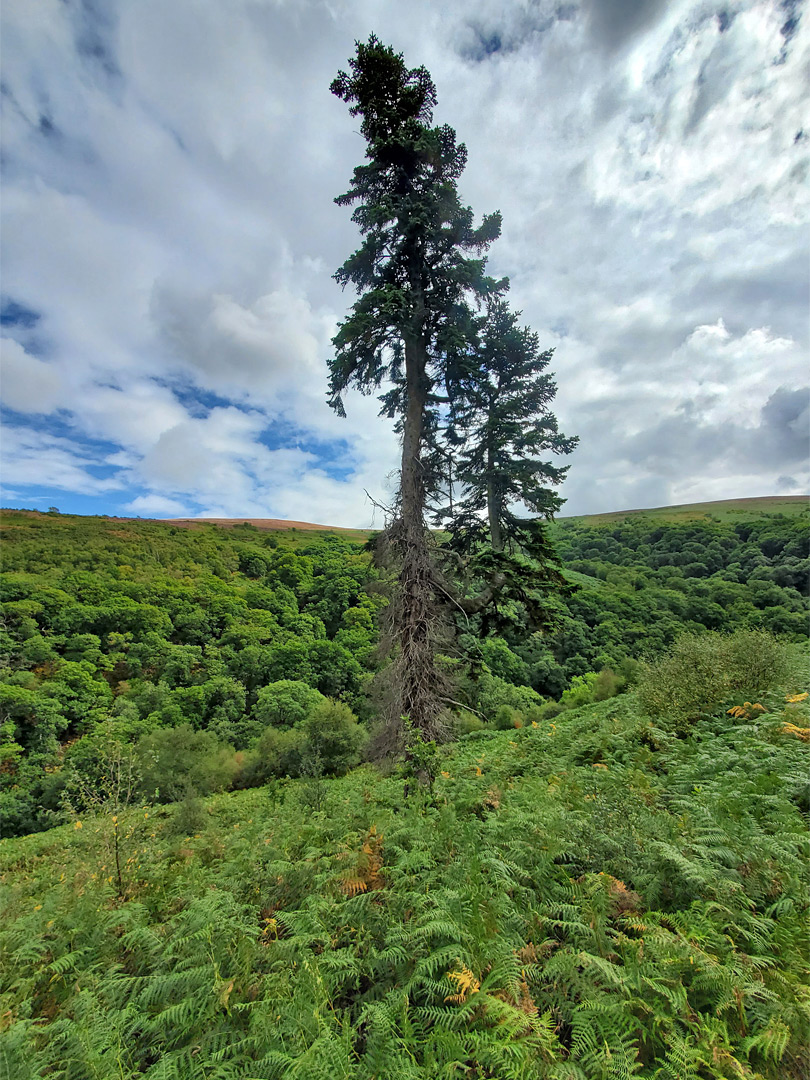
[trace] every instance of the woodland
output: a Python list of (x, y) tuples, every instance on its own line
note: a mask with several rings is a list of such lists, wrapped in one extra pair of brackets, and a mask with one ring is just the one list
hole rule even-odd
[(351, 206), (363, 243), (334, 276), (356, 297), (334, 340), (328, 399), (340, 414), (351, 407), (350, 390), (377, 394), (403, 445), (398, 487), (381, 531), (262, 529), (248, 522), (222, 525), (3, 511), (0, 587), (0, 1079), (401, 1080), (712, 1080), (800, 1080), (810, 1069), (807, 900), (810, 727), (807, 663), (810, 509), (800, 502), (555, 519), (574, 438), (558, 431), (550, 353), (507, 303), (509, 281), (488, 276), (485, 253), (501, 232), (497, 211), (477, 225), (456, 191), (467, 155), (451, 127), (432, 125), (437, 93), (429, 75), (371, 36), (330, 87), (359, 120), (367, 154), (338, 205)]

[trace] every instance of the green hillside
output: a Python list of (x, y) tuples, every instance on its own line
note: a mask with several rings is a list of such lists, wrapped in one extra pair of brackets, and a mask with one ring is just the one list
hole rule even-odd
[(630, 510), (560, 518), (567, 521), (576, 521), (588, 524), (607, 524), (629, 519), (645, 518), (671, 522), (700, 521), (741, 521), (762, 516), (778, 515), (793, 516), (806, 514), (810, 506), (810, 496), (800, 495), (796, 496), (770, 496), (694, 503), (646, 509)]
[[(376, 619), (387, 601), (362, 541), (342, 534), (298, 529), (263, 531), (251, 524), (179, 526), (171, 523), (6, 511), (2, 520), (3, 566), (0, 588), (4, 619), (0, 680), (2, 768), (0, 775), (0, 830), (7, 835), (51, 826), (60, 820), (67, 782), (93, 747), (99, 730), (111, 730), (126, 744), (186, 724), (230, 754), (250, 755), (267, 727), (294, 727), (313, 703), (338, 702), (357, 745), (363, 740), (350, 724), (373, 725), (376, 707), (369, 691), (378, 664)], [(767, 515), (741, 522), (691, 521), (664, 523), (642, 515), (609, 525), (563, 519), (554, 526), (555, 544), (576, 591), (570, 599), (549, 602), (555, 629), (533, 634), (517, 612), (495, 636), (473, 621), (460, 627), (459, 642), (472, 666), (447, 658), (458, 678), (455, 699), (471, 711), (449, 718), (458, 727), (552, 707), (566, 693), (578, 702), (600, 676), (603, 694), (631, 684), (636, 661), (667, 649), (682, 632), (766, 630), (792, 642), (807, 641), (810, 520), (803, 516)], [(276, 772), (295, 767), (294, 737), (285, 730), (271, 756)], [(253, 783), (263, 771), (230, 761), (230, 783)]]
[(806, 658), (810, 524), (807, 513), (666, 522), (644, 514), (611, 522), (563, 519), (554, 526), (555, 545), (578, 592), (555, 603), (555, 629), (534, 634), (517, 611), (494, 634), (472, 619), (459, 628), (459, 650), (443, 660), (456, 683), (446, 746), (416, 741), (410, 762), (379, 767), (364, 760), (376, 719), (377, 620), (386, 603), (384, 582), (359, 538), (326, 531), (121, 520), (11, 511), (3, 513), (3, 624), (0, 708), (0, 1079), (289, 1078), (537, 1080), (713, 1080), (800, 1080), (810, 1068), (807, 875), (810, 751)]
[[(630, 694), (513, 731), (470, 734), (435, 759), (433, 791), (366, 766), (339, 780), (279, 780), (268, 786), (174, 806), (137, 806), (116, 819), (107, 811), (42, 834), (0, 843), (3, 925), (0, 936), (1, 1071), (7, 1077), (314, 1077), (379, 1078), (491, 1077), (801, 1078), (808, 1065), (807, 908), (808, 710), (784, 698), (800, 684), (790, 676), (767, 696), (757, 722), (716, 709), (680, 739), (643, 716)], [(115, 870), (115, 841), (120, 845), (121, 886)]]

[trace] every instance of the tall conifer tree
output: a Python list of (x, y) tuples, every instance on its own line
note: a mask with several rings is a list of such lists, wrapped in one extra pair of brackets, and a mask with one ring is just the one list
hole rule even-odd
[[(511, 602), (516, 600), (524, 612), (519, 617), (535, 629), (548, 628), (554, 622), (549, 597), (570, 595), (573, 590), (561, 572), (560, 564), (547, 535), (546, 524), (563, 502), (553, 489), (561, 484), (568, 470), (554, 462), (551, 457), (570, 454), (579, 440), (562, 435), (550, 406), (557, 391), (553, 376), (547, 369), (553, 350), (541, 350), (538, 337), (500, 297), (493, 298), (477, 324), (477, 334), (468, 351), (463, 376), (449, 406), (448, 419), (435, 455), (443, 455), (452, 479), (444, 490), (451, 495), (450, 505), (434, 506), (434, 519), (449, 531), (448, 554), (457, 561), (455, 607), (470, 615), (481, 615), (483, 631), (512, 622), (517, 615)], [(534, 516), (520, 516), (515, 508), (521, 505)]]
[(438, 732), (442, 704), (442, 677), (434, 659), (440, 603), (425, 517), (431, 444), (435, 441), (440, 403), (455, 396), (469, 349), (468, 330), (474, 321), (468, 304), (479, 296), (495, 295), (507, 286), (486, 277), (483, 253), (500, 232), (500, 213), (492, 213), (476, 229), (471, 209), (461, 204), (456, 186), (468, 156), (450, 126), (433, 126), (436, 89), (425, 67), (408, 70), (398, 53), (372, 35), (367, 43), (359, 43), (348, 73), (340, 71), (330, 90), (350, 105), (350, 115), (361, 117), (361, 133), (366, 141), (366, 162), (355, 169), (350, 190), (335, 201), (351, 207), (364, 241), (334, 275), (342, 285), (353, 284), (360, 294), (334, 339), (335, 355), (331, 362), (330, 404), (343, 414), (342, 394), (351, 385), (369, 394), (386, 382), (393, 387), (383, 395), (383, 412), (395, 419), (402, 439), (401, 471), (395, 518), (387, 534), (399, 563), (398, 586), (390, 608), (394, 651), (392, 720), (406, 714), (414, 727), (430, 738)]

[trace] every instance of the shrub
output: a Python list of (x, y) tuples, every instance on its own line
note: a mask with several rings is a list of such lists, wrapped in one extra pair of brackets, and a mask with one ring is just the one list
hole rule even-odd
[(477, 691), (477, 706), (488, 719), (494, 719), (500, 707), (505, 705), (524, 714), (542, 704), (542, 699), (536, 691), (526, 686), (516, 686), (497, 676), (484, 672), (479, 679)]
[(448, 725), (456, 738), (458, 738), (484, 729), (485, 725), (482, 719), (471, 711), (462, 709), (451, 714), (448, 721)]
[(754, 630), (740, 630), (722, 640), (721, 651), (732, 691), (750, 693), (765, 691), (780, 683), (787, 674), (789, 667), (786, 647), (768, 632)]
[(559, 702), (551, 700), (541, 705), (531, 717), (538, 722), (555, 718), (565, 711), (565, 707)]
[(591, 703), (595, 700), (594, 691), (598, 676), (593, 671), (583, 675), (577, 675), (572, 678), (570, 687), (564, 692), (559, 703), (566, 709), (572, 709)]
[(205, 826), (207, 819), (204, 802), (197, 794), (188, 793), (176, 804), (167, 829), (168, 834), (174, 836), (185, 836), (196, 833)]
[(290, 775), (295, 776), (299, 774), (302, 756), (304, 737), (300, 727), (289, 729), (282, 729), (269, 727), (263, 733), (250, 751), (246, 755), (236, 783), (241, 787), (250, 787), (262, 785), (274, 778)]
[(314, 769), (322, 775), (342, 775), (360, 761), (367, 737), (365, 729), (359, 725), (356, 717), (349, 707), (341, 702), (324, 699), (306, 718), (291, 729), (267, 728), (247, 755), (238, 780), (239, 786), (248, 787), (262, 784), (274, 777), (312, 775)]
[(64, 768), (48, 776), (40, 795), (41, 800), (53, 805), (57, 799), (75, 812), (91, 811), (109, 803), (116, 804), (114, 812), (135, 799), (140, 774), (139, 765), (133, 746), (127, 740), (127, 731), (122, 729), (112, 720), (96, 726), (94, 733), (78, 739), (67, 748), (64, 757)]
[(717, 634), (683, 634), (660, 660), (641, 663), (638, 684), (639, 702), (649, 715), (664, 721), (664, 726), (684, 733), (700, 715), (715, 709), (733, 693), (755, 694), (767, 690), (778, 682), (787, 669), (786, 648), (765, 632), (742, 630), (728, 636)]
[(304, 739), (302, 751), (304, 758), (319, 757), (325, 774), (341, 775), (359, 763), (366, 740), (366, 732), (359, 724), (352, 710), (344, 703), (326, 699), (315, 708), (300, 726)]
[(500, 705), (495, 714), (495, 727), (499, 730), (507, 730), (521, 728), (524, 723), (524, 717), (522, 713), (510, 705)]
[(160, 801), (176, 801), (190, 795), (202, 795), (224, 790), (231, 786), (237, 771), (237, 758), (232, 748), (220, 742), (211, 732), (195, 731), (187, 723), (174, 728), (159, 729), (141, 738), (136, 747), (141, 779), (140, 787), (145, 797), (156, 797)]
[(626, 681), (619, 675), (610, 668), (603, 668), (599, 673), (593, 685), (593, 700), (597, 702), (606, 700), (619, 694), (625, 687)]

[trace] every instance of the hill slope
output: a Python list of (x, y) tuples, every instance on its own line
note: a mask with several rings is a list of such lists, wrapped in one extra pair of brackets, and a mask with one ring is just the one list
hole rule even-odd
[(109, 811), (44, 834), (0, 843), (0, 992), (3, 1075), (22, 1078), (259, 1077), (433, 1080), (440, 1076), (591, 1079), (800, 1080), (807, 1066), (807, 830), (799, 807), (807, 807), (807, 709), (784, 701), (795, 680), (764, 698), (766, 713), (754, 724), (720, 709), (683, 740), (654, 727), (629, 695), (516, 731), (470, 736), (435, 760), (433, 792), (399, 775), (384, 777), (367, 766), (342, 779), (289, 781), (175, 807), (138, 807), (115, 819)]
[(810, 510), (810, 495), (768, 496), (694, 503), (645, 509), (637, 509), (571, 517), (563, 516), (559, 520), (579, 522), (590, 525), (615, 523), (625, 519), (632, 520), (642, 518), (671, 522), (702, 521), (741, 521), (763, 516), (778, 515), (794, 516), (805, 514)]
[[(6, 512), (2, 521), (4, 572), (0, 577), (4, 633), (0, 649), (0, 833), (31, 831), (59, 821), (66, 779), (85, 757), (97, 752), (94, 732), (109, 722), (126, 744), (185, 723), (221, 745), (224, 755), (254, 754), (258, 738), (283, 715), (301, 719), (305, 703), (330, 698), (368, 724), (376, 708), (366, 689), (378, 667), (376, 617), (387, 602), (369, 557), (356, 536), (320, 530), (262, 531), (244, 522), (227, 529), (208, 523), (185, 529), (168, 523)], [(527, 717), (571, 691), (578, 702), (595, 693), (615, 692), (631, 679), (638, 659), (666, 650), (682, 631), (765, 629), (794, 641), (807, 641), (810, 524), (805, 517), (762, 516), (743, 523), (703, 522), (662, 523), (643, 517), (610, 525), (561, 520), (555, 526), (556, 543), (569, 578), (581, 588), (566, 602), (548, 600), (557, 629), (534, 635), (518, 617), (495, 637), (474, 622), (459, 629), (471, 667), (455, 664), (459, 675), (455, 699), (474, 711), (459, 720), (468, 726), (476, 714), (488, 724), (511, 712)], [(245, 769), (234, 764), (230, 782), (247, 783)], [(270, 771), (287, 769), (277, 749)]]
[[(801, 657), (763, 632), (805, 640), (810, 529), (805, 518), (766, 514), (741, 521), (560, 521), (554, 528), (567, 571), (582, 587), (558, 612), (556, 632), (532, 635), (519, 619), (496, 637), (465, 623), (469, 669), (455, 659), (459, 697), (475, 711), (455, 714), (456, 731), (471, 732), (446, 748), (415, 744), (416, 762), (382, 774), (369, 764), (337, 778), (358, 760), (365, 726), (374, 719), (375, 617), (385, 602), (368, 555), (353, 537), (320, 530), (89, 519), (8, 512), (3, 518), (0, 829), (36, 835), (0, 839), (0, 1078), (27, 1080), (232, 1080), (435, 1080), (440, 1077), (474, 1080), (800, 1080), (808, 1068), (807, 876), (810, 714)], [(668, 649), (676, 651), (639, 669), (638, 658)]]

